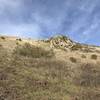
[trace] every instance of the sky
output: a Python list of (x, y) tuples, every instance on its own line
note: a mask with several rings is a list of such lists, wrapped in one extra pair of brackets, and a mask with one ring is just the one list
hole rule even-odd
[(96, 45), (100, 45), (100, 0), (0, 0), (0, 35), (4, 35), (17, 36), (29, 38), (38, 39), (43, 39), (51, 37), (58, 34), (63, 35), (65, 35), (77, 42), (83, 43)]

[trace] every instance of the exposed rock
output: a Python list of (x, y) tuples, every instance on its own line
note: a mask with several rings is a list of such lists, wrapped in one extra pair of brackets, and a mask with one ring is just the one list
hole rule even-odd
[(89, 45), (78, 43), (74, 41), (73, 41), (69, 38), (65, 36), (61, 35), (53, 37), (46, 41), (50, 43), (50, 47), (52, 48), (56, 48), (66, 50), (76, 51), (77, 50), (85, 52), (90, 52), (99, 51), (95, 49), (97, 49), (97, 48), (91, 45)]
[(76, 44), (76, 43), (72, 41), (72, 40), (65, 36), (55, 36), (57, 37), (52, 37), (50, 40), (51, 48), (55, 48), (53, 47), (64, 49), (66, 50), (70, 48), (74, 45)]

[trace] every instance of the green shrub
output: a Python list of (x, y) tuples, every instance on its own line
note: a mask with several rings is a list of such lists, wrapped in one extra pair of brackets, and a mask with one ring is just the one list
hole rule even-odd
[(76, 63), (77, 62), (76, 58), (72, 57), (70, 57), (70, 61), (73, 63)]
[(91, 59), (97, 60), (95, 59), (97, 59), (97, 55), (96, 54), (92, 54), (94, 55), (91, 55)]
[(30, 43), (25, 43), (25, 44), (20, 46), (20, 45), (17, 46), (14, 51), (14, 54), (18, 54), (24, 56), (36, 58), (45, 57), (49, 57), (53, 56), (53, 51), (51, 50), (45, 50), (39, 47), (34, 46), (29, 44)]

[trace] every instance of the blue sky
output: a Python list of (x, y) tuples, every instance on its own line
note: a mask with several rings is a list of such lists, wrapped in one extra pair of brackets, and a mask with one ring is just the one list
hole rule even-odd
[(79, 42), (84, 43), (99, 45), (100, 45), (100, 0), (0, 0), (0, 34), (3, 35), (11, 35), (23, 37), (29, 37), (37, 39), (43, 38), (47, 38), (57, 34), (62, 34), (68, 36), (72, 39)]

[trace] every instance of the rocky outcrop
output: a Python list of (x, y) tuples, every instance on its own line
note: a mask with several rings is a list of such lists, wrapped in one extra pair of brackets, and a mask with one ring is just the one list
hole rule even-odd
[(55, 36), (57, 37), (52, 37), (50, 40), (50, 47), (52, 48), (56, 47), (57, 48), (66, 49), (66, 50), (70, 48), (74, 45), (76, 44), (76, 43), (72, 41), (72, 40), (65, 36)]
[(56, 48), (66, 50), (77, 51), (77, 50), (85, 52), (93, 52), (98, 51), (95, 49), (98, 49), (90, 45), (82, 44), (72, 41), (71, 39), (65, 36), (59, 35), (60, 36), (56, 36), (49, 39), (48, 41), (50, 44), (51, 49), (52, 48)]

